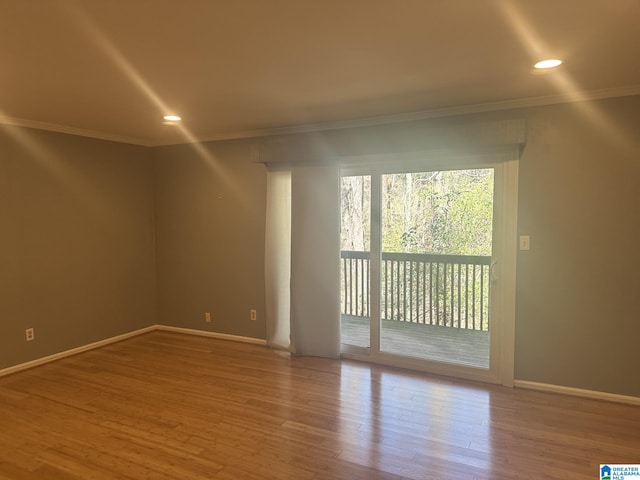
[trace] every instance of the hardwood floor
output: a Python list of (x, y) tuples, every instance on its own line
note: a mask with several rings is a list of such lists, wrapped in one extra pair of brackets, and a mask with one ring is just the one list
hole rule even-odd
[(467, 382), (349, 361), (296, 357), (257, 346), (163, 332), (154, 332), (0, 379), (0, 480), (223, 479), (451, 479), (462, 480), (527, 479), (596, 479), (600, 463), (640, 463), (640, 408), (630, 406)]

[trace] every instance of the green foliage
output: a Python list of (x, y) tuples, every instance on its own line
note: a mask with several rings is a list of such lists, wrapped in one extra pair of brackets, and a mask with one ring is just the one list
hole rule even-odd
[[(381, 176), (382, 195), (381, 200), (382, 252), (390, 253), (492, 256), (492, 240), (494, 172), (491, 168), (468, 170), (391, 174)], [(464, 328), (488, 330), (489, 288), (488, 268), (437, 263), (408, 266), (398, 261), (394, 272), (388, 273), (384, 264), (382, 275), (396, 275), (392, 282), (382, 282), (381, 305), (383, 318)], [(342, 250), (369, 251), (371, 192), (370, 176), (343, 177), (342, 190)], [(368, 295), (361, 287), (357, 303), (368, 302)]]
[(491, 255), (491, 238), (493, 215), (493, 169), (383, 175), (382, 180), (383, 197), (382, 202), (382, 216), (383, 228), (382, 233), (383, 251), (390, 252), (425, 253), (467, 255)]

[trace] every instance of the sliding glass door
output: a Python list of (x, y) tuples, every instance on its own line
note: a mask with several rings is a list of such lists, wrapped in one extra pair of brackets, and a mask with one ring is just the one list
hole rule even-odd
[(457, 163), (454, 168), (430, 168), (429, 164), (415, 162), (409, 165), (389, 164), (344, 171), (341, 186), (341, 331), (343, 355), (385, 363), (472, 378), (496, 380), (500, 353), (499, 317), (493, 307), (504, 296), (498, 278), (505, 241), (503, 223), (506, 213), (503, 192), (504, 181), (502, 164)]

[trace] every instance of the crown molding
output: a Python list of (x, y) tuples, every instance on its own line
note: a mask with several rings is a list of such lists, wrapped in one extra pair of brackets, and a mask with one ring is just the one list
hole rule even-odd
[(31, 128), (142, 146), (154, 147), (203, 142), (298, 134), (390, 124), (497, 111), (537, 107), (566, 103), (570, 103), (628, 96), (640, 95), (640, 84), (630, 86), (618, 87), (587, 91), (577, 91), (547, 96), (533, 97), (452, 107), (447, 107), (406, 113), (377, 116), (350, 120), (287, 126), (198, 136), (187, 139), (155, 140), (123, 136), (84, 129), (16, 118), (0, 115), (0, 124)]
[[(640, 95), (640, 85), (633, 85), (629, 86), (619, 87), (580, 92), (576, 91), (555, 95), (525, 98), (453, 107), (448, 107), (398, 114), (393, 114), (350, 120), (279, 127), (201, 136), (197, 137), (197, 141), (204, 142), (284, 135), (319, 132), (323, 131), (364, 127), (423, 120), (444, 117), (449, 117), (479, 113), (535, 107), (619, 97)], [(165, 146), (190, 142), (165, 141), (152, 142), (152, 146)]]
[(152, 147), (151, 143), (144, 139), (113, 134), (67, 126), (18, 118), (2, 115), (0, 115), (0, 125), (6, 125), (29, 128), (60, 133), (97, 139), (141, 146)]

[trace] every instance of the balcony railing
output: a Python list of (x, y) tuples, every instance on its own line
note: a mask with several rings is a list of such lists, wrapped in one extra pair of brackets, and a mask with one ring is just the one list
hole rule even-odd
[[(489, 330), (490, 271), (491, 256), (437, 255), (433, 254), (387, 253), (383, 252), (381, 258), (381, 284), (380, 307), (382, 320), (387, 320), (435, 325), (472, 330)], [(370, 317), (370, 252), (350, 251), (341, 251), (341, 283), (341, 314), (349, 316)]]

